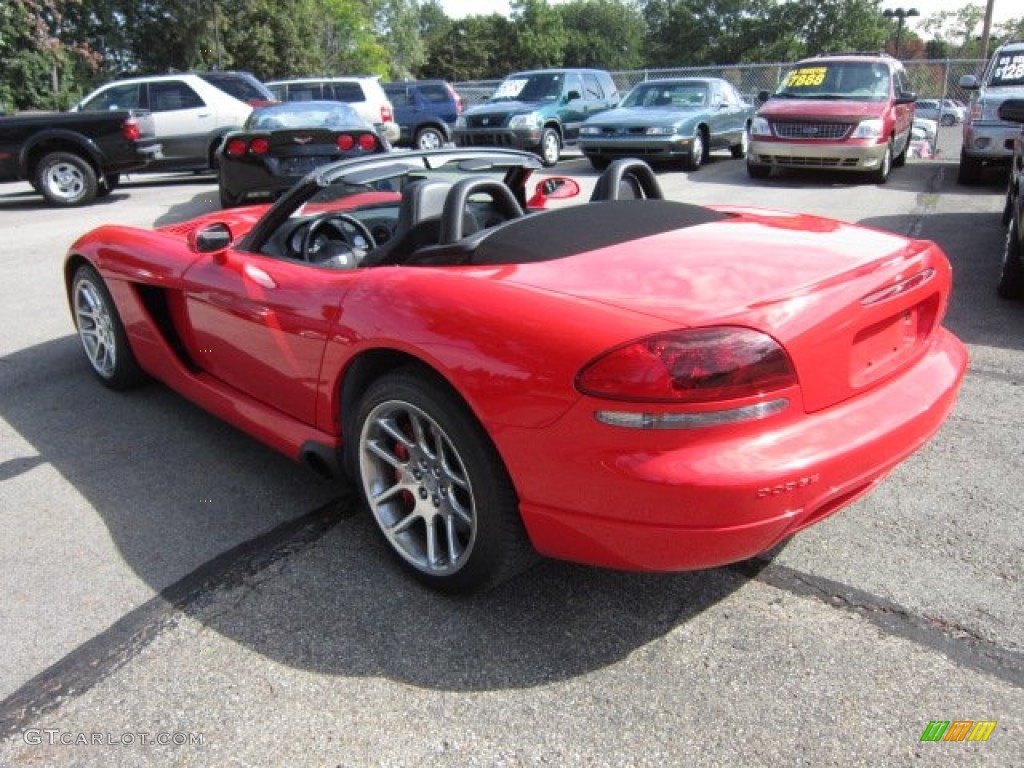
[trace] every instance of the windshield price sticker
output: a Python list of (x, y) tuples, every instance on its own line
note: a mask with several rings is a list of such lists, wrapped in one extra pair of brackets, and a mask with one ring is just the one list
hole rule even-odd
[(787, 76), (784, 85), (787, 87), (809, 87), (821, 85), (824, 82), (827, 70), (827, 67), (809, 67), (793, 70)]
[(491, 99), (504, 98), (513, 98), (519, 95), (527, 83), (527, 79), (522, 78), (518, 79), (505, 79), (492, 96)]
[(993, 78), (993, 82), (1014, 81), (1020, 81), (1024, 80), (1024, 54), (1019, 54), (1002, 58), (998, 63)]

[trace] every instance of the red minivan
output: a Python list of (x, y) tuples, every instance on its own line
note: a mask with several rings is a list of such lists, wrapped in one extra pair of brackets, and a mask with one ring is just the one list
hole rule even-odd
[(865, 173), (876, 183), (885, 183), (892, 167), (904, 165), (910, 140), (916, 94), (910, 91), (904, 67), (897, 59), (884, 55), (827, 55), (801, 61), (786, 73), (775, 93), (761, 92), (762, 103), (752, 124), (747, 164), (748, 174), (754, 178), (765, 178), (776, 168), (822, 169)]

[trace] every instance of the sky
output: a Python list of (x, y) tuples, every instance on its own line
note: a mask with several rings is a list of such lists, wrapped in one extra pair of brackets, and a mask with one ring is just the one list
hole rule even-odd
[[(461, 18), (468, 15), (487, 15), (497, 13), (508, 16), (510, 9), (510, 0), (441, 0), (441, 4), (450, 18)], [(954, 10), (968, 3), (963, 0), (901, 0), (897, 2), (882, 2), (881, 8), (916, 8), (921, 14), (919, 21), (943, 10)], [(1024, 10), (1020, 9), (1020, 0), (995, 0), (993, 17), (995, 24), (1024, 14)], [(907, 20), (908, 28), (916, 28), (915, 20)], [(985, 0), (974, 0), (974, 4), (985, 6)], [(548, 0), (553, 4), (557, 4), (560, 0)]]

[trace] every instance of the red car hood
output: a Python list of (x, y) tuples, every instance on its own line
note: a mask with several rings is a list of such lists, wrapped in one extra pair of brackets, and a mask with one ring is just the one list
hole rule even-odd
[(865, 119), (882, 117), (886, 106), (885, 102), (835, 100), (783, 99), (773, 98), (759, 108), (758, 116), (770, 119), (785, 119), (839, 120), (855, 122)]

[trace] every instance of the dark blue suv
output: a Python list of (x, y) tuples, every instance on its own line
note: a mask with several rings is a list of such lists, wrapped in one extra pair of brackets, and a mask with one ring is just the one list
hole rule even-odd
[(401, 134), (397, 144), (410, 145), (419, 149), (436, 149), (451, 141), (452, 127), (462, 108), (462, 101), (451, 85), (441, 80), (422, 80), (387, 83), (382, 85), (394, 109), (394, 116), (401, 129)]

